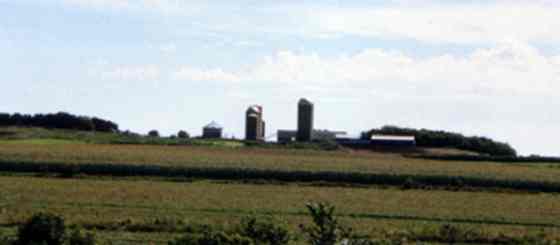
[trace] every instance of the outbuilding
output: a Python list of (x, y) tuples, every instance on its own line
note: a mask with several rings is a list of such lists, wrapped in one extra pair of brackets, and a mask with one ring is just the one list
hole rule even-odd
[(203, 133), (202, 137), (207, 139), (211, 139), (222, 138), (222, 133), (223, 129), (221, 125), (220, 125), (214, 121), (212, 121), (212, 122), (205, 126), (204, 125), (203, 131)]

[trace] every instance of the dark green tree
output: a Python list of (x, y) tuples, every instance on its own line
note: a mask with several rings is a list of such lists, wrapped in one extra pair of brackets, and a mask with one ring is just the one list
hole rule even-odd
[(190, 138), (190, 136), (186, 131), (182, 130), (181, 130), (177, 133), (177, 137), (182, 139), (186, 139)]

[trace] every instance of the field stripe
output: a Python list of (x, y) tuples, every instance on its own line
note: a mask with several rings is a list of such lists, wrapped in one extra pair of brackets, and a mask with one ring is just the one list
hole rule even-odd
[[(494, 225), (503, 225), (528, 227), (559, 228), (560, 224), (543, 223), (523, 222), (500, 219), (480, 219), (458, 218), (448, 218), (428, 217), (409, 215), (370, 213), (339, 213), (335, 216), (357, 219), (392, 220), (419, 221), (439, 223), (481, 224)], [(181, 208), (165, 207), (166, 210), (171, 210), (175, 213), (199, 213), (222, 214), (251, 215), (268, 215), (291, 216), (308, 216), (308, 213), (304, 211), (280, 211), (261, 209), (253, 209), (249, 210), (245, 209), (227, 208)], [(77, 208), (94, 208), (98, 207), (120, 209), (136, 209), (153, 210), (163, 208), (147, 205), (124, 205), (117, 203), (90, 203), (68, 202), (64, 203), (56, 202), (42, 202), (30, 205), (39, 208), (46, 208), (50, 206), (63, 206)], [(7, 225), (17, 225), (15, 224), (0, 224), (0, 226)]]
[(22, 162), (0, 161), (0, 171), (22, 173), (56, 173), (70, 176), (81, 174), (124, 177), (133, 176), (149, 176), (195, 178), (219, 180), (272, 180), (288, 182), (315, 182), (344, 183), (370, 185), (408, 186), (412, 188), (420, 188), (424, 186), (464, 187), (485, 188), (498, 188), (527, 191), (533, 191), (555, 193), (560, 193), (560, 182), (547, 182), (524, 180), (503, 180), (487, 178), (460, 176), (434, 175), (416, 175), (381, 173), (345, 172), (323, 171), (296, 171), (238, 168), (226, 168), (176, 167), (152, 165), (116, 164), (102, 163), (94, 164), (90, 163), (86, 164)]

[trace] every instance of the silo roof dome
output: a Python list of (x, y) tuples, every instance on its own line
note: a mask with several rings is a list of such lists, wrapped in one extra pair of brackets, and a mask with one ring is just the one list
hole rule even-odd
[(204, 128), (215, 129), (222, 129), (222, 126), (214, 121), (212, 121), (212, 122), (205, 126)]
[(301, 104), (309, 105), (313, 105), (313, 103), (307, 99), (305, 98), (301, 98), (298, 103)]

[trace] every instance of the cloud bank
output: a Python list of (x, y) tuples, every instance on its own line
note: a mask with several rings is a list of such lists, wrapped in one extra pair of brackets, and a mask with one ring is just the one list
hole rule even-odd
[(388, 51), (380, 49), (366, 49), (349, 56), (326, 57), (315, 54), (302, 54), (290, 51), (281, 51), (272, 56), (264, 57), (260, 63), (247, 65), (242, 69), (227, 72), (221, 68), (206, 69), (188, 66), (184, 66), (171, 73), (173, 80), (190, 81), (209, 81), (229, 83), (245, 83), (251, 86), (263, 83), (288, 87), (297, 85), (320, 88), (324, 90), (338, 90), (342, 88), (350, 88), (362, 92), (382, 90), (394, 91), (404, 94), (419, 94), (432, 95), (436, 94), (475, 95), (485, 94), (494, 95), (553, 95), (560, 87), (560, 56), (545, 56), (532, 46), (519, 42), (506, 42), (489, 49), (479, 49), (465, 56), (443, 55), (424, 58), (416, 58), (397, 51)]
[(323, 33), (355, 35), (388, 39), (411, 39), (424, 42), (433, 43), (479, 44), (490, 43), (497, 43), (510, 39), (528, 42), (556, 42), (560, 40), (560, 33), (556, 31), (560, 25), (560, 20), (557, 16), (559, 9), (557, 4), (552, 5), (536, 1), (500, 1), (498, 2), (485, 2), (485, 4), (471, 4), (467, 3), (435, 5), (428, 4), (404, 5), (371, 9), (365, 8), (324, 8), (308, 13), (308, 19), (312, 29), (316, 29)]
[(359, 5), (351, 1), (335, 5), (286, 2), (264, 1), (258, 3), (242, 1), (237, 4), (210, 1), (154, 0), (60, 0), (64, 5), (104, 10), (119, 10), (136, 11), (141, 13), (150, 12), (159, 14), (167, 20), (174, 18), (196, 17), (197, 22), (208, 23), (207, 29), (231, 33), (243, 33), (248, 34), (257, 32), (280, 33), (311, 38), (334, 38), (351, 35), (373, 38), (414, 40), (434, 44), (446, 43), (475, 45), (479, 44), (498, 43), (509, 40), (552, 43), (560, 41), (560, 20), (557, 16), (560, 9), (560, 4), (550, 1), (488, 1), (483, 4), (465, 2), (453, 3), (437, 1), (397, 1), (381, 6), (371, 5)]

